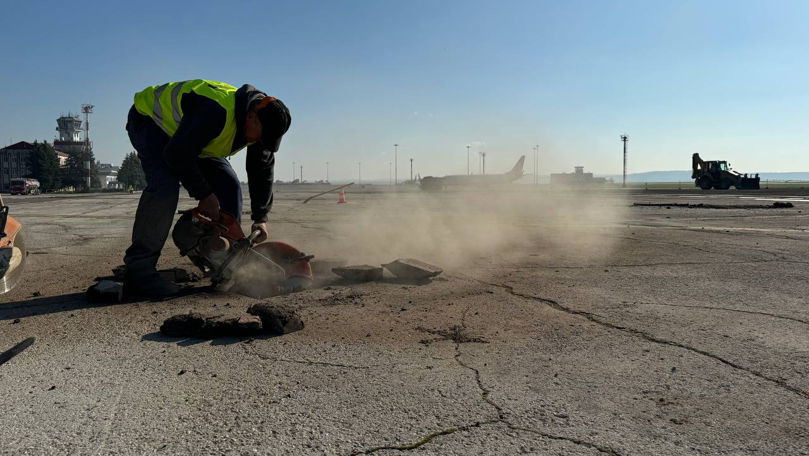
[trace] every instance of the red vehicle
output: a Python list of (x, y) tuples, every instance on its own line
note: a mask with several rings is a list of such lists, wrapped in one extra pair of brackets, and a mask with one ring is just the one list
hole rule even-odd
[(40, 184), (37, 179), (23, 178), (15, 178), (10, 180), (10, 191), (11, 195), (19, 194), (23, 195), (28, 194), (33, 194), (35, 195), (40, 193)]

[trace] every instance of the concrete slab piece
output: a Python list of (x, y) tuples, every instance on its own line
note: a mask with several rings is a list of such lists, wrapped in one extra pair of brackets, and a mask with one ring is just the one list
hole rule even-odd
[(123, 297), (123, 287), (120, 283), (109, 280), (102, 280), (88, 288), (86, 294), (88, 302), (97, 303), (112, 303), (121, 302)]
[(416, 259), (408, 258), (403, 259), (398, 259), (390, 263), (381, 265), (399, 278), (406, 279), (412, 279), (416, 280), (434, 277), (442, 273), (443, 269)]
[(344, 260), (331, 258), (327, 258), (321, 259), (316, 257), (310, 261), (310, 265), (312, 270), (313, 275), (317, 276), (322, 275), (329, 275), (332, 273), (332, 269), (342, 267), (346, 265), (348, 261)]
[(382, 267), (367, 265), (358, 265), (354, 266), (338, 267), (332, 269), (332, 272), (349, 281), (356, 282), (366, 282), (382, 280), (383, 275), (383, 271)]

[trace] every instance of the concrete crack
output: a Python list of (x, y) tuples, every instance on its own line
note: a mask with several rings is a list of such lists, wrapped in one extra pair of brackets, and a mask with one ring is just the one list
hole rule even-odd
[(352, 365), (337, 363), (333, 363), (321, 361), (316, 361), (305, 359), (300, 360), (269, 356), (259, 352), (252, 344), (242, 343), (240, 344), (247, 354), (251, 354), (265, 361), (282, 362), (309, 365), (315, 365), (340, 368), (361, 370), (364, 369), (369, 369), (377, 366), (364, 366)]
[(654, 306), (676, 307), (691, 308), (710, 310), (716, 310), (741, 313), (756, 315), (768, 316), (774, 318), (787, 320), (801, 323), (809, 325), (809, 321), (792, 317), (775, 314), (766, 312), (737, 309), (721, 307), (704, 306), (696, 305), (674, 304), (639, 302), (638, 304)]
[(703, 356), (708, 357), (735, 369), (743, 371), (760, 379), (769, 382), (805, 399), (809, 398), (809, 394), (796, 387), (791, 386), (783, 380), (770, 377), (756, 370), (743, 366), (732, 361), (704, 350), (678, 342), (661, 338), (640, 330), (611, 323), (592, 313), (567, 307), (554, 300), (516, 292), (512, 286), (504, 284), (496, 284), (477, 280), (478, 282), (503, 289), (515, 296), (543, 303), (556, 310), (583, 317), (592, 322), (605, 327), (627, 333), (651, 342), (663, 345), (667, 345), (684, 349)]
[(398, 445), (389, 445), (376, 447), (351, 453), (351, 456), (355, 456), (365, 454), (372, 454), (378, 451), (387, 450), (391, 450), (406, 451), (416, 449), (431, 442), (435, 438), (440, 436), (452, 434), (459, 431), (463, 431), (485, 425), (498, 423), (498, 420), (490, 420), (492, 421), (478, 422), (463, 426), (450, 428), (434, 432), (424, 437), (418, 441), (410, 444)]
[[(473, 423), (468, 425), (450, 428), (431, 433), (414, 443), (401, 445), (389, 445), (376, 447), (366, 450), (362, 450), (351, 453), (351, 456), (374, 453), (383, 450), (391, 450), (406, 451), (416, 449), (430, 442), (437, 437), (488, 425), (501, 423), (512, 430), (532, 433), (553, 440), (564, 441), (594, 449), (613, 456), (621, 456), (618, 452), (611, 448), (605, 447), (573, 437), (562, 436), (535, 429), (528, 428), (516, 425), (506, 419), (504, 409), (490, 398), (491, 391), (483, 385), (479, 370), (465, 363), (461, 358), (462, 354), (460, 349), (462, 342), (454, 341), (455, 349), (455, 354), (454, 358), (457, 364), (473, 373), (476, 384), (481, 393), (481, 399), (497, 411), (497, 418)], [(472, 306), (470, 303), (462, 312), (460, 325), (458, 325), (459, 331), (467, 332), (466, 317)]]
[(587, 447), (594, 449), (600, 452), (615, 456), (620, 456), (620, 453), (613, 449), (612, 448), (600, 446), (574, 437), (565, 437), (547, 433), (543, 431), (538, 430), (515, 425), (505, 421), (503, 421), (511, 430), (520, 431), (536, 434), (549, 439), (562, 441), (566, 441)]

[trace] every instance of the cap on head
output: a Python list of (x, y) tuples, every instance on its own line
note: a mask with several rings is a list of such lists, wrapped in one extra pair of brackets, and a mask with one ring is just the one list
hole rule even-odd
[(266, 149), (276, 153), (279, 149), (282, 136), (288, 131), (291, 123), (291, 117), (288, 109), (280, 100), (274, 97), (267, 96), (260, 100), (254, 108), (258, 118), (262, 126), (262, 136), (261, 141)]

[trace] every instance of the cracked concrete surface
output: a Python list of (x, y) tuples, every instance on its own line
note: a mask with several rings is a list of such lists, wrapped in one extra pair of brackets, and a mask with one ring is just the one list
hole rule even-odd
[[(600, 236), (617, 247), (598, 259), (576, 256), (552, 241), (563, 223), (551, 218), (515, 220), (520, 225), (549, 223), (547, 234), (524, 240), (521, 254), (480, 255), (446, 271), (442, 279), (423, 286), (391, 281), (355, 285), (332, 283), (313, 290), (264, 300), (294, 306), (307, 325), (302, 331), (273, 338), (199, 340), (163, 337), (157, 330), (167, 316), (189, 311), (245, 310), (254, 300), (243, 297), (202, 293), (166, 301), (90, 307), (81, 294), (95, 277), (109, 274), (126, 246), (137, 195), (10, 197), (11, 212), (24, 223), (31, 254), (25, 282), (0, 299), (0, 352), (33, 335), (37, 342), (0, 368), (0, 404), (5, 418), (0, 429), (0, 454), (277, 454), (392, 455), (408, 453), (444, 455), (557, 454), (809, 454), (809, 352), (806, 255), (809, 232), (802, 231), (804, 202), (791, 209), (705, 209), (632, 207), (620, 223), (606, 221)], [(363, 208), (391, 206), (385, 192), (353, 193), (347, 205), (314, 201), (302, 207), (303, 194), (281, 187), (277, 195), (272, 235), (317, 255), (327, 242), (339, 242), (330, 229), (331, 221), (348, 219)], [(604, 206), (675, 201), (685, 195), (692, 204), (705, 193), (635, 193), (627, 199), (608, 193), (599, 196)], [(709, 193), (712, 204), (743, 204), (735, 192)], [(187, 265), (167, 246), (164, 267)], [(560, 196), (540, 194), (526, 210), (545, 211), (542, 201)], [(410, 193), (406, 198), (453, 198), (453, 194), (433, 195)], [(313, 235), (324, 242), (310, 246)]]

